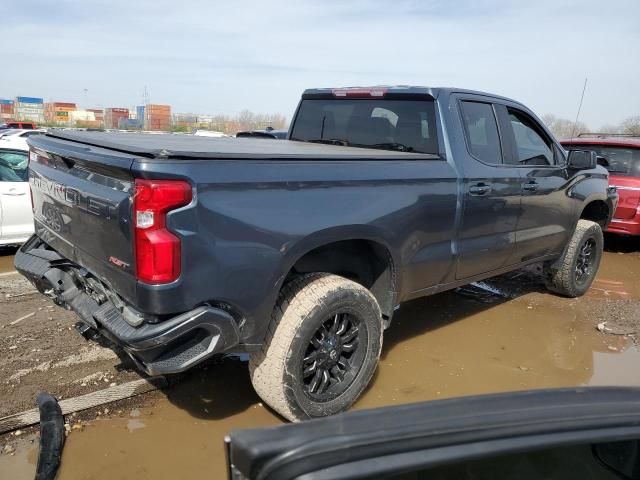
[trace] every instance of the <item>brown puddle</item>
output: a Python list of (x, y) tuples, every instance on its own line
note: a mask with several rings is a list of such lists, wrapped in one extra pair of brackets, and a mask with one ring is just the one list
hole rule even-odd
[(613, 252), (605, 252), (598, 274), (589, 292), (589, 296), (606, 297), (614, 299), (640, 299), (640, 254), (636, 253), (629, 254), (625, 254)]
[(0, 247), (0, 273), (4, 273), (14, 271), (14, 257), (16, 249), (7, 247)]
[[(384, 350), (380, 365), (372, 384), (354, 408), (359, 409), (471, 394), (550, 387), (585, 385), (640, 385), (640, 351), (624, 336), (603, 334), (597, 331), (587, 309), (575, 307), (599, 301), (600, 287), (615, 279), (630, 299), (639, 298), (640, 257), (637, 252), (629, 255), (607, 252), (594, 290), (583, 300), (562, 299), (545, 293), (529, 293), (511, 300), (495, 294), (490, 301), (474, 299), (472, 295), (449, 292), (403, 305), (386, 334)], [(245, 363), (233, 358), (228, 358), (192, 374), (187, 380), (171, 389), (153, 405), (138, 412), (124, 411), (121, 417), (96, 420), (82, 431), (73, 431), (66, 441), (59, 480), (100, 479), (225, 478), (223, 442), (224, 435), (234, 429), (273, 425), (282, 421), (261, 404), (252, 389)], [(0, 477), (20, 479), (33, 477), (35, 450), (19, 449), (15, 457), (0, 456)]]

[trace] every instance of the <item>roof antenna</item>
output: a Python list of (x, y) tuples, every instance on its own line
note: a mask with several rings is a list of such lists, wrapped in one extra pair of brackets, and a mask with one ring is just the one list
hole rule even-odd
[(577, 123), (581, 109), (586, 89), (587, 83), (587, 77), (585, 77), (585, 80), (581, 97), (578, 110), (576, 116), (573, 127), (572, 131), (571, 136), (570, 138), (574, 138), (575, 131), (577, 126)]

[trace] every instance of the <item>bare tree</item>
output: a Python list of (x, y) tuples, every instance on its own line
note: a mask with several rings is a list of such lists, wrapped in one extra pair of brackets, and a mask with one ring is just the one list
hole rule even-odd
[(574, 125), (573, 121), (566, 119), (557, 117), (552, 114), (546, 114), (542, 116), (542, 120), (558, 139), (565, 139), (583, 132), (588, 132), (589, 130), (585, 123), (579, 121)]
[(256, 122), (256, 115), (252, 112), (248, 110), (242, 110), (239, 114), (235, 120), (240, 124), (240, 128), (244, 130), (250, 130), (254, 128), (253, 126)]
[(620, 129), (620, 125), (614, 125), (608, 124), (599, 128), (598, 132), (612, 134), (616, 134), (621, 133)]
[(622, 133), (636, 135), (640, 135), (640, 116), (633, 116), (635, 117), (630, 117), (624, 120), (621, 124), (619, 129), (621, 134)]
[(235, 116), (230, 116), (222, 114), (218, 114), (211, 117), (208, 128), (212, 130), (221, 131), (228, 134), (233, 134), (239, 131), (248, 130), (266, 129), (268, 127), (275, 129), (283, 129), (287, 127), (287, 118), (281, 114), (257, 114), (248, 110), (244, 110)]

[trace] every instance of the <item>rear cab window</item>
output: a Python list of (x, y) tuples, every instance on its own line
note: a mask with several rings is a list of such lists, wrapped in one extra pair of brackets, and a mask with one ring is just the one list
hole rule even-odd
[(348, 99), (304, 99), (301, 103), (294, 124), (290, 139), (300, 141), (323, 143), (417, 153), (439, 154), (434, 100)]
[(463, 100), (461, 104), (462, 117), (465, 135), (470, 153), (477, 159), (489, 164), (499, 164), (503, 163), (503, 158), (497, 122), (492, 104), (482, 102)]

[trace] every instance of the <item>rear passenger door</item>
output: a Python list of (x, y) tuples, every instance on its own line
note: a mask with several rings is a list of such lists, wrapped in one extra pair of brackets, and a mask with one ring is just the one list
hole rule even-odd
[(456, 270), (456, 279), (463, 279), (495, 270), (508, 265), (514, 253), (516, 224), (520, 213), (521, 183), (519, 168), (504, 161), (509, 151), (508, 146), (504, 142), (503, 126), (499, 123), (494, 104), (491, 99), (477, 95), (456, 95), (456, 99), (465, 139), (466, 152), (460, 152), (464, 160), (458, 163), (462, 168), (464, 196), (463, 212), (458, 237), (458, 260)]
[(517, 227), (515, 255), (512, 260), (516, 263), (562, 252), (569, 238), (575, 217), (574, 203), (567, 198), (568, 175), (564, 153), (533, 115), (516, 105), (506, 105), (497, 106), (497, 112), (503, 123), (509, 127), (505, 129), (505, 144), (509, 145), (512, 153), (504, 158), (520, 170), (522, 179), (522, 205)]

